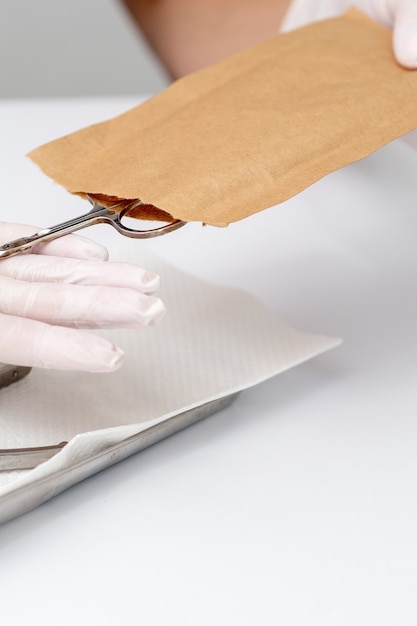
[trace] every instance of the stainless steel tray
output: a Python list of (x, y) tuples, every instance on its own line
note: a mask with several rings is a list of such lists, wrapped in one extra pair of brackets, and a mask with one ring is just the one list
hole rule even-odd
[[(120, 442), (100, 453), (83, 459), (71, 466), (48, 476), (37, 480), (28, 485), (23, 485), (0, 497), (0, 524), (8, 521), (34, 508), (77, 483), (154, 444), (203, 419), (229, 406), (239, 393), (237, 393), (207, 403), (179, 414), (168, 419)], [(19, 449), (17, 450), (3, 450), (3, 467), (22, 467), (22, 464), (16, 465), (12, 457), (27, 454), (39, 449)], [(58, 444), (55, 448), (53, 453), (49, 457), (59, 451), (63, 444)]]

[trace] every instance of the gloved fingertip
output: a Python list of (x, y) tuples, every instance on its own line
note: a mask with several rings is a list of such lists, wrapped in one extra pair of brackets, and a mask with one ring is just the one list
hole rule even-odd
[[(96, 373), (103, 373), (116, 371), (122, 366), (125, 356), (124, 352), (119, 348), (111, 343), (106, 346), (100, 346), (99, 349), (94, 351), (92, 358), (88, 366), (88, 371)], [(88, 365), (84, 362), (84, 366)]]
[[(42, 367), (97, 373), (113, 372), (121, 367), (125, 357), (124, 353), (120, 348), (99, 335), (77, 331), (71, 329), (55, 327), (49, 327), (45, 336), (44, 351)], [(55, 345), (59, 345), (60, 350), (50, 351), (50, 341), (56, 337)]]
[(109, 257), (106, 247), (92, 240), (82, 236), (73, 234), (58, 238), (49, 242), (37, 245), (33, 248), (32, 252), (38, 254), (45, 254), (49, 256), (66, 257), (80, 260), (97, 261), (107, 261)]
[(416, 27), (416, 31), (408, 36), (404, 36), (404, 33), (398, 31), (394, 32), (394, 37), (393, 42), (394, 52), (397, 62), (403, 67), (407, 69), (417, 69), (417, 25)]
[(84, 260), (97, 261), (108, 261), (109, 257), (108, 251), (106, 247), (102, 245), (85, 238), (83, 243), (79, 242), (80, 255), (77, 255), (79, 259), (81, 255)]
[(142, 277), (142, 283), (146, 293), (151, 294), (159, 291), (160, 285), (160, 279), (159, 275), (149, 271), (145, 271)]
[(147, 327), (156, 325), (165, 315), (165, 307), (163, 303), (159, 298), (151, 296), (147, 296), (147, 302), (146, 307), (138, 310), (138, 315), (137, 320), (141, 326)]

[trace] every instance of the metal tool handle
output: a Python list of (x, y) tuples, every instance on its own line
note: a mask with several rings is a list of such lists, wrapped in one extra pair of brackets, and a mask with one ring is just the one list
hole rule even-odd
[(129, 217), (129, 212), (132, 207), (127, 207), (120, 212), (120, 213), (109, 219), (114, 228), (122, 235), (132, 238), (144, 239), (156, 237), (172, 232), (185, 225), (186, 222), (179, 220), (175, 220), (157, 227), (148, 229), (133, 229), (128, 227), (121, 222), (121, 219), (125, 216)]
[(25, 251), (31, 248), (35, 245), (41, 243), (69, 234), (83, 228), (99, 223), (105, 222), (112, 223), (113, 219), (116, 215), (115, 211), (95, 205), (93, 209), (87, 213), (51, 227), (45, 228), (30, 236), (19, 238), (0, 246), (0, 258), (11, 256)]
[(0, 259), (18, 254), (27, 251), (35, 245), (46, 242), (96, 224), (102, 223), (106, 223), (110, 224), (121, 234), (128, 237), (142, 239), (156, 237), (173, 231), (185, 225), (185, 222), (178, 220), (165, 224), (156, 228), (144, 230), (130, 228), (124, 225), (121, 220), (125, 215), (126, 217), (133, 206), (128, 206), (118, 211), (113, 208), (106, 208), (94, 203), (93, 208), (87, 213), (54, 226), (45, 228), (30, 236), (22, 237), (7, 243), (0, 246)]
[(32, 369), (29, 367), (5, 364), (0, 363), (0, 389), (20, 380), (26, 376)]
[(55, 445), (35, 447), (8, 449), (0, 449), (0, 471), (26, 470), (35, 468), (38, 465), (50, 459), (63, 449), (68, 442), (65, 441)]

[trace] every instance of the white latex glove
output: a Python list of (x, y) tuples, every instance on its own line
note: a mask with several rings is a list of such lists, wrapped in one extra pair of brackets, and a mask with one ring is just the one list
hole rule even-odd
[(393, 47), (395, 56), (399, 64), (411, 69), (417, 69), (417, 0), (292, 0), (281, 27), (282, 32), (292, 30), (308, 23), (340, 15), (350, 6), (355, 6), (374, 19), (388, 27), (393, 29)]
[[(151, 325), (164, 314), (163, 302), (151, 295), (159, 288), (159, 277), (131, 264), (107, 262), (108, 254), (105, 248), (83, 237), (70, 235), (38, 246), (32, 253), (0, 259), (0, 362), (21, 365), (70, 370), (81, 370), (95, 372), (105, 372), (117, 369), (123, 361), (123, 351), (96, 334), (77, 330), (83, 328), (137, 328)], [(32, 234), (39, 229), (32, 227), (0, 222), (0, 244), (24, 236)]]

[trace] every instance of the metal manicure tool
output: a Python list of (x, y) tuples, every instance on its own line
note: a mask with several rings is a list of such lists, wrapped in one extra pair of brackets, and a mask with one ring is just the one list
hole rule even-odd
[(93, 207), (90, 211), (78, 217), (42, 230), (30, 236), (17, 239), (0, 246), (0, 259), (26, 251), (38, 244), (53, 240), (81, 229), (101, 223), (110, 224), (121, 234), (128, 237), (142, 239), (155, 237), (169, 233), (185, 225), (186, 221), (174, 220), (156, 228), (144, 229), (129, 228), (122, 222), (123, 218), (132, 217), (136, 209), (141, 206), (145, 206), (142, 201), (123, 202), (115, 204), (108, 208), (101, 205), (92, 198), (87, 196)]

